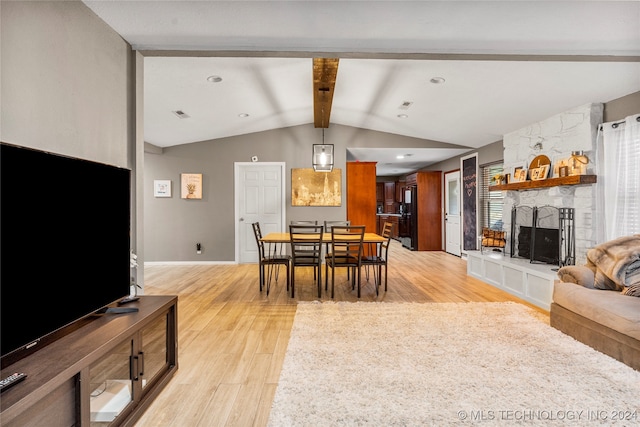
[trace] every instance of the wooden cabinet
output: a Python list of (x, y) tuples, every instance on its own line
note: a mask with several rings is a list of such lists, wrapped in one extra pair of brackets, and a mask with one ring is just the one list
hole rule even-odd
[(347, 196), (346, 219), (350, 221), (352, 225), (366, 225), (366, 232), (373, 232), (377, 231), (376, 204), (376, 162), (346, 162)]
[(384, 202), (384, 183), (382, 182), (377, 182), (376, 185), (376, 200), (379, 204), (383, 204)]
[(137, 312), (117, 314), (107, 312), (37, 352), (1, 370), (3, 378), (14, 372), (23, 372), (28, 375), (25, 380), (3, 393), (1, 403), (2, 426), (107, 426), (133, 425), (177, 370), (177, 296), (141, 296), (139, 301), (125, 305), (137, 308)]
[(396, 204), (396, 199), (395, 182), (384, 182), (384, 213), (397, 213)]
[(412, 200), (412, 204), (416, 204), (415, 209), (415, 214), (416, 218), (412, 218), (411, 231), (414, 234), (417, 241), (416, 249), (421, 251), (438, 250), (442, 250), (442, 175), (441, 171), (427, 171), (425, 172), (417, 172), (406, 177), (406, 181), (407, 185), (415, 185), (417, 189), (416, 196), (416, 200)]

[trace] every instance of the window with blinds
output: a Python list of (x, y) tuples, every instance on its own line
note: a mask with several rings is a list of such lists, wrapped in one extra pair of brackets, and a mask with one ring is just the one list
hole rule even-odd
[(481, 166), (481, 185), (479, 197), (480, 208), (480, 221), (481, 227), (487, 227), (499, 230), (503, 230), (503, 215), (504, 191), (489, 191), (489, 186), (500, 182), (491, 181), (492, 177), (503, 175), (504, 168), (502, 163), (496, 163), (487, 165)]

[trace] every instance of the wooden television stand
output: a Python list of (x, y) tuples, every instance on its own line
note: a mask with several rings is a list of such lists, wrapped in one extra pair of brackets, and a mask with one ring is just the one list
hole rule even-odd
[(139, 310), (131, 313), (108, 313), (97, 316), (94, 320), (36, 352), (16, 362), (2, 370), (0, 377), (4, 378), (15, 372), (27, 373), (27, 379), (2, 392), (0, 403), (1, 410), (0, 417), (2, 426), (103, 426), (132, 426), (171, 378), (177, 369), (177, 296), (141, 296), (139, 300), (125, 305)]

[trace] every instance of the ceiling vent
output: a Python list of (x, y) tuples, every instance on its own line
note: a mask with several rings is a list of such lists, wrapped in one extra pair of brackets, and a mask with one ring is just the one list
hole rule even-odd
[(177, 111), (173, 111), (173, 112), (178, 118), (183, 119), (189, 118), (190, 116), (185, 113), (181, 110), (175, 110)]
[(404, 110), (406, 110), (414, 103), (409, 101), (404, 101), (399, 108), (399, 109)]

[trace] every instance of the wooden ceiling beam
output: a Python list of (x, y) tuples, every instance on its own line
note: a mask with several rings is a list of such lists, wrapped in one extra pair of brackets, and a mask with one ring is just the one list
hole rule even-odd
[(313, 58), (313, 89), (314, 111), (314, 127), (319, 128), (328, 128), (329, 126), (332, 103), (338, 67), (339, 58)]

